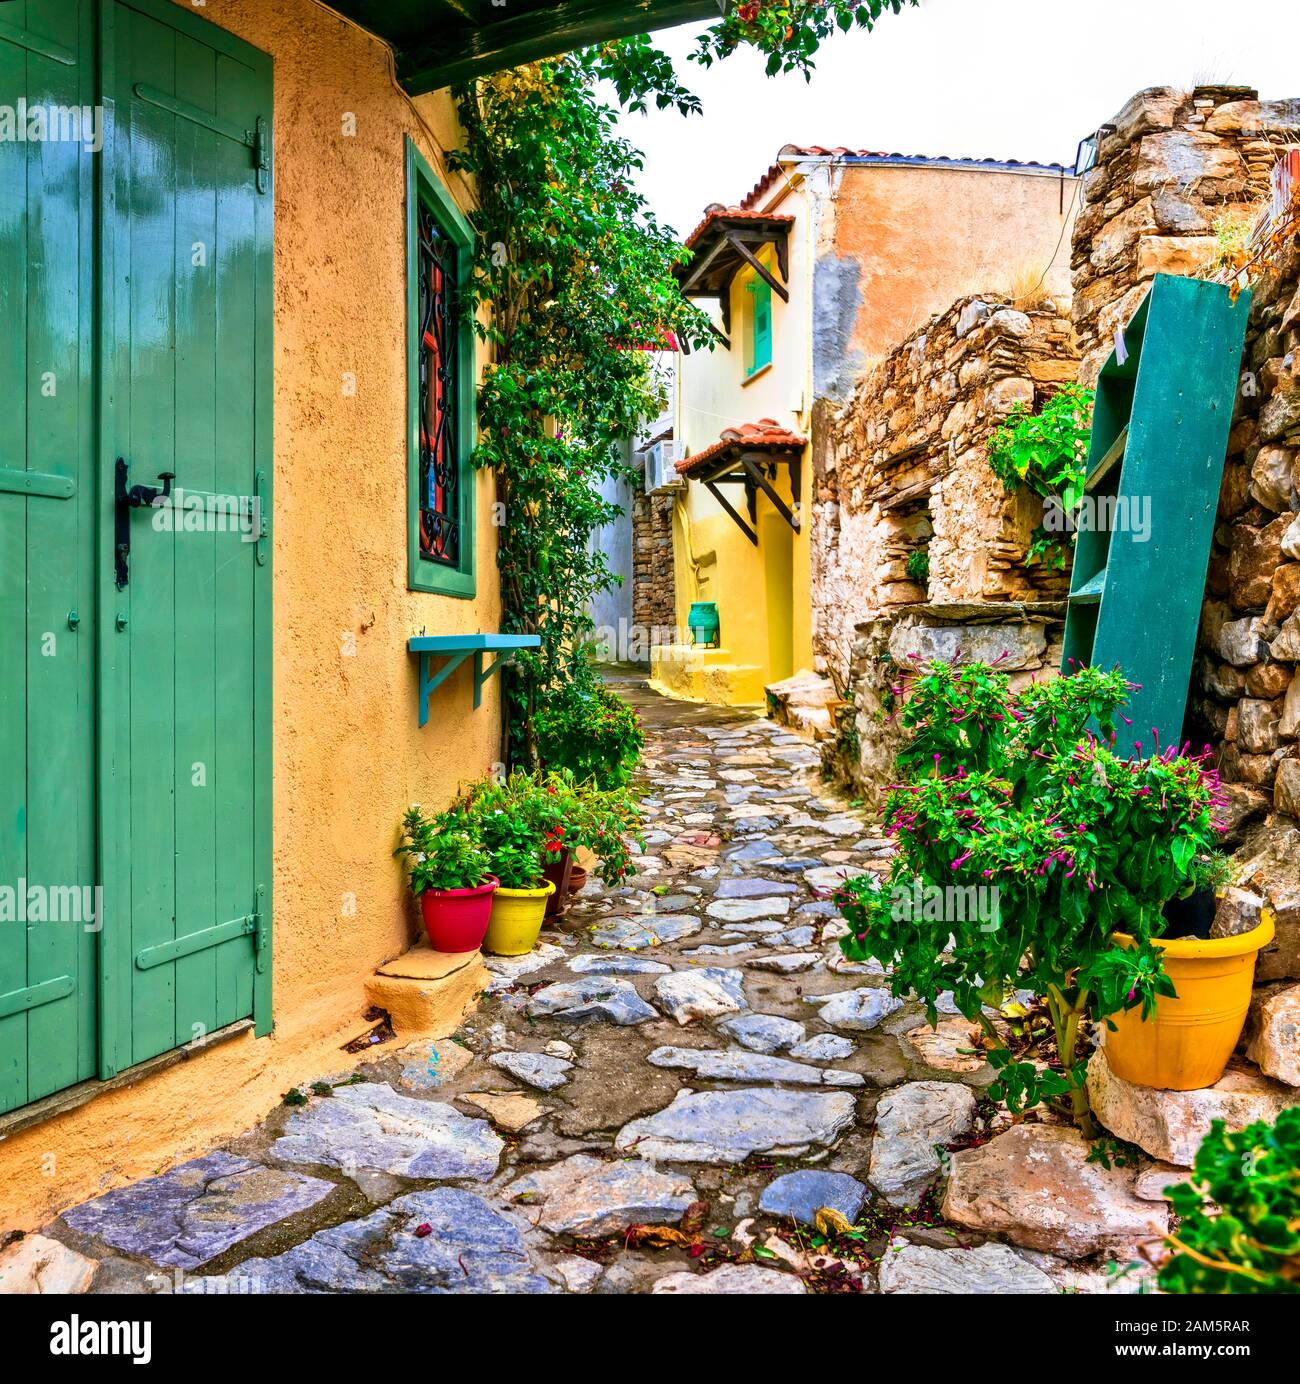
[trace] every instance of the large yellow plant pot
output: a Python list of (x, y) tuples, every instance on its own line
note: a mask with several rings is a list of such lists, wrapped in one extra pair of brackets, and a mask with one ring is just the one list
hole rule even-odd
[[(1104, 1044), (1108, 1067), (1120, 1078), (1145, 1087), (1175, 1090), (1193, 1090), (1212, 1086), (1220, 1080), (1241, 1034), (1251, 999), (1257, 953), (1273, 939), (1275, 929), (1272, 917), (1266, 911), (1260, 924), (1247, 933), (1223, 938), (1155, 940), (1155, 945), (1162, 950), (1165, 968), (1177, 992), (1176, 997), (1157, 997), (1154, 1015), (1144, 1022), (1139, 1008), (1109, 1016), (1116, 1029), (1105, 1033)], [(1122, 945), (1132, 945), (1132, 937), (1117, 932), (1114, 939)]]
[(543, 922), (548, 897), (555, 891), (555, 885), (549, 881), (538, 889), (514, 889), (498, 888), (493, 896), (491, 916), (483, 946), (484, 950), (496, 955), (511, 956), (523, 955), (531, 951), (537, 942)]

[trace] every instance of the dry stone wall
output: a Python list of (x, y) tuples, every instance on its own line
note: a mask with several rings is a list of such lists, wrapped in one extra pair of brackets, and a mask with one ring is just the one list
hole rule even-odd
[[(1300, 979), (1300, 586), (1300, 251), (1293, 231), (1266, 269), (1252, 275), (1254, 295), (1217, 518), (1189, 704), (1191, 732), (1213, 745), (1227, 791), (1229, 842), (1239, 847), (1233, 872), (1246, 906), (1234, 931), (1252, 927), (1265, 903), (1276, 917), (1277, 938), (1260, 958), (1258, 980)], [(1084, 205), (1074, 232), (1075, 322), (1084, 355), (1084, 375), (1092, 379), (1113, 347), (1115, 328), (1130, 318), (1157, 272), (1191, 272), (1214, 256), (1225, 217), (1245, 223), (1258, 212), (1284, 147), (1300, 143), (1300, 100), (1259, 101), (1252, 88), (1204, 88), (1185, 94), (1162, 87), (1139, 93), (1115, 119), (1116, 132), (1100, 141), (1098, 166), (1083, 182)]]
[(1081, 380), (1091, 385), (1114, 345), (1116, 329), (1130, 319), (1157, 273), (1193, 275), (1218, 258), (1220, 238), (1246, 222), (1268, 190), (1270, 174), (1282, 148), (1300, 137), (1300, 100), (1260, 102), (1256, 90), (1247, 87), (1201, 86), (1189, 93), (1162, 86), (1138, 93), (1111, 122), (1099, 142), (1097, 166), (1081, 181), (1082, 202), (1073, 237), (1074, 322), (1082, 354)]
[(1293, 243), (1275, 271), (1258, 280), (1248, 334), (1238, 415), (1230, 439), (1201, 629), (1195, 705), (1200, 725), (1218, 746), (1222, 776), (1233, 785), (1234, 812), (1240, 821), (1262, 816), (1271, 808), (1291, 818), (1300, 817), (1300, 585), (1300, 400), (1300, 252)]
[(632, 597), (633, 623), (643, 634), (637, 647), (674, 642), (676, 620), (673, 539), (673, 493), (647, 495), (638, 491), (633, 502), (633, 550)]
[[(1017, 403), (1039, 408), (1061, 383), (1074, 378), (1078, 365), (1068, 318), (1051, 301), (1023, 311), (1002, 297), (965, 297), (902, 343), (863, 380), (845, 406), (830, 421), (828, 440), (814, 455), (813, 581), (814, 645), (819, 666), (843, 682), (849, 676), (859, 625), (892, 609), (924, 603), (1043, 601), (1063, 596), (1068, 577), (1037, 566), (1025, 568), (1024, 558), (1035, 528), (1042, 522), (1042, 503), (1026, 491), (1008, 494), (990, 471), (986, 440)], [(908, 572), (909, 557), (919, 551), (928, 555), (928, 582)]]

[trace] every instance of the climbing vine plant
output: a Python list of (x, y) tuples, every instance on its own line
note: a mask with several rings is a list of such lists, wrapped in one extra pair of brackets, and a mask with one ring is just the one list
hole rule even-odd
[[(652, 351), (665, 347), (708, 348), (714, 342), (706, 316), (682, 298), (672, 271), (687, 253), (635, 189), (641, 154), (616, 131), (618, 109), (675, 108), (688, 115), (701, 109), (699, 101), (678, 79), (671, 60), (643, 35), (492, 75), (455, 92), (467, 140), (451, 161), (477, 179), (476, 256), (469, 304), (491, 349), (479, 394), (479, 442), (473, 462), (496, 473), (498, 544), (505, 632), (539, 634), (540, 649), (519, 656), (506, 682), (510, 759), (530, 765), (538, 759), (533, 720), (541, 707), (581, 704), (597, 692), (590, 656), (590, 600), (619, 582), (593, 537), (621, 512), (601, 491), (605, 481), (634, 476), (625, 459), (625, 440), (663, 406), (663, 382), (655, 379)], [(767, 53), (767, 72), (810, 71), (821, 43), (835, 32), (864, 27), (917, 1), (758, 0), (738, 6), (701, 35), (691, 59), (705, 67), (746, 45)]]
[(1015, 407), (1002, 425), (991, 434), (986, 447), (991, 469), (1009, 492), (1023, 484), (1048, 503), (1057, 523), (1038, 527), (1026, 556), (1026, 566), (1037, 560), (1057, 569), (1064, 568), (1071, 554), (1070, 535), (1061, 521), (1075, 511), (1083, 498), (1095, 395), (1095, 391), (1073, 382), (1062, 387), (1037, 414), (1022, 404)]

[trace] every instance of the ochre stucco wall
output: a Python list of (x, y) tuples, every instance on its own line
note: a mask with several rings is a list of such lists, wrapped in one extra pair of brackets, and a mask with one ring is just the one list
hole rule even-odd
[[(363, 984), (377, 964), (406, 950), (417, 924), (393, 855), (401, 812), (408, 803), (443, 804), (463, 779), (483, 773), (499, 758), (499, 694), (495, 679), (475, 713), (468, 666), (436, 693), (429, 727), (417, 728), (415, 661), (405, 650), (412, 634), (475, 632), (500, 628), (490, 476), (477, 478), (478, 599), (467, 602), (407, 590), (404, 137), (409, 133), (463, 207), (472, 199), (462, 178), (446, 174), (443, 150), (456, 142), (458, 126), (450, 99), (438, 92), (417, 102), (433, 139), (390, 81), (386, 50), (377, 41), (307, 0), (207, 0), (200, 14), (275, 58), (275, 285), (274, 742), (274, 1035), (242, 1037), (0, 1142), (0, 1228), (35, 1228), (62, 1206), (171, 1165), (256, 1122), (292, 1084), (347, 1069), (354, 1061), (339, 1046), (367, 1029)], [(344, 112), (355, 114), (356, 136), (342, 135)], [(356, 374), (355, 397), (343, 392), (346, 372)]]
[(931, 317), (968, 293), (1003, 292), (1015, 298), (1041, 281), (1041, 292), (1068, 301), (1070, 292), (1069, 258), (1075, 182), (1053, 175), (908, 165), (845, 164), (832, 171), (832, 254), (840, 265), (856, 265), (856, 272), (839, 285), (841, 293), (856, 290), (856, 306), (843, 356), (860, 364), (860, 374)]

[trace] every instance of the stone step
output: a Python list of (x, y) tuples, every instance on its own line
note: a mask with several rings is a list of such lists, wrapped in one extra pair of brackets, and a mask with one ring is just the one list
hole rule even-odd
[(763, 670), (755, 666), (735, 663), (732, 654), (725, 648), (705, 649), (690, 645), (665, 645), (654, 648), (651, 653), (651, 688), (665, 696), (723, 706), (762, 705), (764, 700)]
[(395, 1031), (400, 1035), (443, 1037), (454, 1033), (475, 1003), (475, 997), (488, 988), (491, 978), (480, 952), (451, 954), (434, 951), (427, 940), (423, 939), (401, 956), (380, 966), (365, 988), (369, 1004), (388, 1012)]

